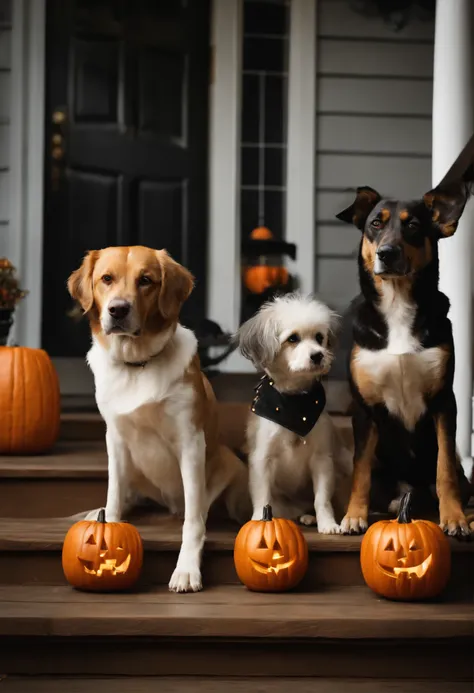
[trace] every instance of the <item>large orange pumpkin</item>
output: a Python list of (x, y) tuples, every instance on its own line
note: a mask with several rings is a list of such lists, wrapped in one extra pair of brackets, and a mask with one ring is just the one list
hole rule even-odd
[(392, 600), (418, 600), (432, 598), (440, 594), (445, 587), (450, 577), (451, 557), (449, 542), (438, 525), (426, 520), (412, 520), (410, 514), (411, 493), (406, 493), (401, 502), (398, 519), (376, 522), (369, 528), (362, 541), (360, 558), (363, 575), (368, 586), (376, 593)]
[(51, 360), (44, 350), (21, 347), (0, 347), (0, 454), (37, 454), (49, 450), (58, 439), (60, 423), (60, 395), (59, 380)]
[(302, 579), (306, 573), (308, 565), (308, 549), (306, 541), (300, 529), (293, 521), (282, 518), (273, 518), (271, 506), (267, 505), (264, 509), (262, 521), (249, 521), (241, 528), (236, 538), (234, 548), (234, 561), (238, 577), (247, 588), (253, 591), (270, 592), (285, 591), (295, 587)]
[(62, 564), (65, 577), (73, 587), (88, 591), (119, 591), (131, 588), (140, 576), (143, 560), (143, 545), (139, 532), (133, 525), (126, 523), (107, 523), (104, 509), (100, 509), (97, 521), (81, 521), (74, 524), (68, 531), (64, 541), (62, 553)]

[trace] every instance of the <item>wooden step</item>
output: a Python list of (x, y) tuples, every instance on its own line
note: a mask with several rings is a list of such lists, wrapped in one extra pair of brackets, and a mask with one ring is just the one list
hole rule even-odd
[[(103, 505), (106, 499), (107, 481), (107, 459), (104, 440), (105, 432), (103, 422), (98, 414), (88, 413), (63, 414), (63, 436), (51, 453), (38, 456), (0, 456), (0, 514), (5, 517), (27, 517), (32, 518), (65, 516)], [(226, 404), (221, 406), (225, 411), (225, 416), (221, 418), (221, 432), (223, 441), (233, 449), (239, 451), (243, 448), (245, 424), (248, 408), (242, 405)], [(350, 423), (348, 417), (335, 417), (335, 421), (349, 445), (352, 445)]]
[(241, 586), (218, 586), (196, 594), (177, 595), (169, 593), (164, 586), (133, 594), (88, 594), (57, 586), (1, 586), (0, 591), (0, 671), (10, 674), (165, 675), (211, 676), (307, 676), (386, 677), (389, 671), (396, 678), (436, 678), (451, 680), (469, 680), (472, 670), (473, 621), (472, 601), (453, 595), (442, 603), (412, 604), (394, 603), (378, 598), (365, 587), (332, 588), (284, 594), (259, 594), (250, 592)]
[[(0, 584), (34, 584), (65, 585), (60, 558), (64, 537), (72, 521), (66, 518), (56, 518), (32, 520), (0, 518)], [(332, 585), (349, 586), (364, 584), (359, 559), (361, 537), (320, 535), (315, 528), (304, 527), (303, 531), (307, 540), (309, 549), (309, 569), (302, 586), (311, 589)], [(164, 513), (142, 511), (130, 518), (139, 530), (144, 542), (145, 552), (144, 566), (141, 585), (167, 585), (176, 563), (181, 541), (182, 522)], [(235, 585), (239, 583), (233, 564), (233, 548), (238, 525), (221, 519), (210, 518), (202, 566), (204, 585)], [(450, 585), (455, 589), (471, 584), (468, 577), (474, 575), (474, 542), (468, 543), (450, 540), (452, 551), (452, 572)]]
[(124, 678), (98, 677), (73, 677), (6, 677), (0, 680), (0, 692), (5, 693), (90, 693), (95, 690), (104, 693), (286, 693), (291, 690), (295, 693), (391, 693), (472, 693), (472, 682), (455, 682), (430, 680), (416, 681), (385, 679), (318, 679), (306, 677), (264, 677), (252, 678), (244, 677), (236, 679), (229, 677), (128, 677)]

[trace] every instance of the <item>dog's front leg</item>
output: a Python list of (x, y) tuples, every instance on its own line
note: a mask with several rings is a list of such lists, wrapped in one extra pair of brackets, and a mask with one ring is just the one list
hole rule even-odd
[(124, 442), (120, 437), (115, 428), (107, 425), (106, 442), (108, 458), (108, 483), (106, 507), (106, 520), (109, 522), (119, 522), (123, 517), (126, 508), (128, 495), (130, 491), (130, 458), (128, 450)]
[(260, 420), (259, 421), (255, 437), (255, 443), (249, 456), (249, 486), (253, 509), (252, 520), (262, 520), (263, 508), (267, 505), (273, 505), (272, 500), (270, 460), (268, 454), (271, 439), (273, 438), (269, 430), (269, 426), (266, 421)]
[(440, 525), (444, 532), (452, 536), (462, 537), (470, 535), (470, 530), (462, 507), (456, 465), (457, 467), (456, 445), (455, 441), (456, 435), (456, 405), (453, 393), (451, 400), (443, 411), (436, 413), (434, 417), (436, 429), (438, 446), (437, 472), (436, 487), (439, 500)]
[(341, 529), (343, 534), (358, 534), (364, 532), (368, 526), (368, 518), (371, 481), (371, 473), (378, 437), (378, 433), (374, 422), (364, 413), (360, 411), (354, 414), (353, 424), (355, 448), (351, 495), (347, 511), (341, 523)]
[(314, 503), (318, 532), (325, 534), (336, 534), (341, 532), (340, 528), (335, 519), (332, 503), (332, 499), (335, 485), (335, 472), (333, 459), (327, 455), (314, 460), (312, 473), (315, 498)]
[(169, 583), (169, 590), (177, 592), (198, 591), (202, 589), (202, 583), (200, 567), (202, 552), (205, 540), (206, 523), (208, 510), (206, 487), (205, 464), (206, 447), (204, 433), (193, 429), (192, 423), (186, 417), (186, 425), (180, 426), (182, 444), (180, 465), (183, 485), (185, 506), (181, 548), (176, 567)]

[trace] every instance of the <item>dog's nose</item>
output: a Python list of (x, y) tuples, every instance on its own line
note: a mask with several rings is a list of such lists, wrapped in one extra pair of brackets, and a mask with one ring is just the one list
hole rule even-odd
[(316, 365), (317, 365), (321, 364), (323, 357), (323, 356), (322, 352), (316, 352), (311, 355), (311, 361)]
[(378, 256), (385, 266), (391, 266), (400, 258), (401, 254), (401, 247), (387, 244), (384, 244), (378, 248), (377, 253)]
[(122, 320), (129, 314), (131, 306), (129, 302), (121, 299), (113, 299), (110, 303), (108, 307), (109, 314), (116, 320)]

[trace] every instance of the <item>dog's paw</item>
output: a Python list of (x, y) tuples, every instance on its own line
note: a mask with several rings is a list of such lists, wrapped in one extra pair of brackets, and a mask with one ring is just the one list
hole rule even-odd
[(452, 537), (462, 540), (471, 540), (473, 537), (467, 520), (463, 513), (456, 516), (442, 516), (440, 519), (440, 526), (444, 533)]
[(301, 516), (300, 515), (299, 520), (300, 524), (302, 524), (306, 526), (311, 526), (316, 524), (316, 518), (314, 515), (306, 514), (305, 514)]
[(362, 517), (351, 517), (347, 515), (343, 518), (340, 528), (342, 534), (356, 535), (364, 533), (368, 527), (368, 523), (366, 519)]
[(342, 530), (341, 531), (341, 526), (334, 521), (327, 521), (323, 522), (318, 522), (318, 532), (322, 534), (340, 534)]
[(187, 571), (176, 568), (172, 575), (168, 586), (170, 591), (179, 593), (186, 592), (196, 592), (202, 590), (202, 582), (201, 573), (199, 569)]

